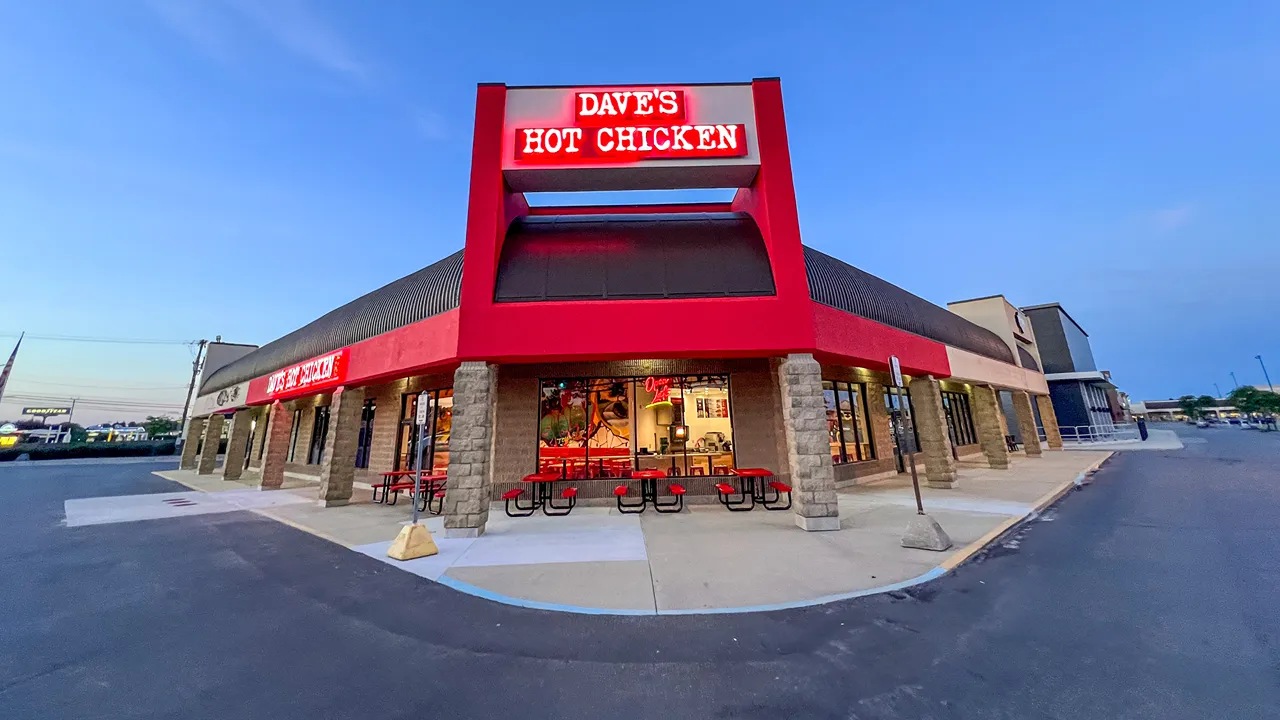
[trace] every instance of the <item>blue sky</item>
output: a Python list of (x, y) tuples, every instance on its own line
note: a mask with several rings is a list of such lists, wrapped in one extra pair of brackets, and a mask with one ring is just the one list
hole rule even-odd
[[(1242, 383), (1262, 382), (1258, 352), (1280, 372), (1276, 285), (1280, 196), (1280, 5), (1248, 2), (902, 3), (476, 3), (237, 0), (0, 2), (0, 310), (0, 332), (188, 340), (220, 334), (232, 342), (267, 342), (362, 294), (462, 246), (475, 83), (565, 84), (783, 79), (804, 241), (939, 303), (1002, 292), (1018, 305), (1060, 301), (1091, 335), (1095, 356), (1136, 399), (1228, 390), (1232, 369)], [(180, 404), (192, 352), (185, 346), (116, 346), (32, 340), (24, 346), (9, 392), (129, 398)], [(88, 422), (121, 415), (85, 412)]]

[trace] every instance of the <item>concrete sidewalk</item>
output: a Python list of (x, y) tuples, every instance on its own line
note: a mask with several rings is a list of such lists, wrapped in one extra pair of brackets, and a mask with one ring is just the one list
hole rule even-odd
[[(412, 511), (406, 500), (393, 507), (370, 502), (370, 491), (360, 488), (348, 507), (322, 508), (310, 501), (251, 510), (309, 532), (401, 569), (472, 594), (511, 604), (576, 612), (647, 614), (750, 611), (809, 605), (900, 588), (936, 577), (951, 569), (1008, 529), (1070, 491), (1078, 475), (1104, 461), (1111, 452), (1047, 452), (1042, 458), (1015, 457), (1010, 471), (962, 468), (957, 489), (922, 489), (925, 508), (949, 534), (956, 545), (944, 553), (901, 548), (899, 540), (916, 507), (909, 477), (904, 476), (840, 491), (841, 530), (807, 533), (795, 527), (791, 512), (729, 513), (717, 504), (691, 506), (677, 515), (622, 515), (610, 507), (579, 507), (569, 517), (508, 518), (495, 502), (485, 535), (476, 539), (444, 539), (441, 517), (424, 515), (441, 554), (402, 563), (386, 558), (386, 549)], [(187, 471), (162, 471), (155, 474), (202, 490), (245, 489), (241, 483), (227, 483)], [(280, 490), (313, 500), (315, 485)]]

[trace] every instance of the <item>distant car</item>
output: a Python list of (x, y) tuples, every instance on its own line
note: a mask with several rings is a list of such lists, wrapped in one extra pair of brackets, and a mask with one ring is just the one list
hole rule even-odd
[(1230, 420), (1229, 418), (1229, 423), (1233, 425), (1240, 425), (1242, 421), (1238, 418), (1231, 418)]
[(1250, 423), (1246, 421), (1242, 421), (1240, 424), (1242, 429), (1252, 429), (1253, 425)]
[(1201, 428), (1206, 428), (1210, 427), (1209, 421), (1205, 420), (1200, 420), (1196, 422), (1196, 427)]

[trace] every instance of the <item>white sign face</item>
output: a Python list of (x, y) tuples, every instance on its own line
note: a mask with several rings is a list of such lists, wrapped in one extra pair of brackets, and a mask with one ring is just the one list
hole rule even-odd
[(423, 392), (417, 398), (416, 421), (417, 425), (421, 426), (426, 425), (428, 409), (430, 402), (430, 393)]
[(892, 380), (895, 387), (902, 388), (904, 385), (902, 373), (899, 360), (896, 356), (891, 356), (890, 361)]
[(10, 434), (14, 433), (18, 430), (15, 425), (11, 423), (5, 423), (4, 425), (0, 425), (0, 434)]

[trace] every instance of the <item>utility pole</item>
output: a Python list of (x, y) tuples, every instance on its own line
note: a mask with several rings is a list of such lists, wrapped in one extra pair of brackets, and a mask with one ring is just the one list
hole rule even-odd
[(185, 427), (194, 388), (201, 365), (202, 355), (208, 340), (202, 339), (198, 343), (198, 349), (197, 354), (192, 363), (192, 374), (184, 406), (179, 428), (179, 432), (185, 434)]
[(1267, 382), (1269, 390), (1273, 393), (1275, 392), (1270, 380), (1264, 363), (1261, 355), (1254, 356), (1259, 360), (1261, 366), (1264, 373), (1264, 377)]

